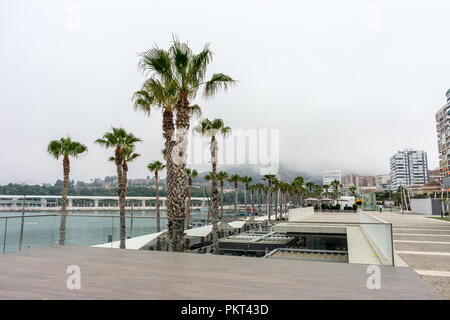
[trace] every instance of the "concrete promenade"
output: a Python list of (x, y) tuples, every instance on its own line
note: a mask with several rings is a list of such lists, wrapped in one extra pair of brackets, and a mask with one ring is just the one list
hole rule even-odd
[(393, 224), (393, 231), (394, 247), (398, 255), (445, 299), (450, 299), (450, 223), (443, 221), (416, 214), (381, 212), (383, 213), (375, 212), (371, 214)]

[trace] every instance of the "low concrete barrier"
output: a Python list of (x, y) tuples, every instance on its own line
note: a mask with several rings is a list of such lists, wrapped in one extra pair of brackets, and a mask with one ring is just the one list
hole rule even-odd
[(369, 214), (361, 211), (360, 217), (361, 229), (366, 235), (367, 240), (370, 242), (383, 264), (394, 265), (394, 257), (392, 233), (392, 224), (388, 223)]

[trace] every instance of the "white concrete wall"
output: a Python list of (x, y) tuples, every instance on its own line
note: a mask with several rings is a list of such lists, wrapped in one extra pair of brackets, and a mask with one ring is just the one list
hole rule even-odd
[(436, 215), (440, 215), (440, 214), (442, 210), (441, 204), (441, 200), (439, 199), (433, 199), (428, 198), (424, 199), (411, 199), (411, 210), (413, 213), (429, 215), (435, 214)]

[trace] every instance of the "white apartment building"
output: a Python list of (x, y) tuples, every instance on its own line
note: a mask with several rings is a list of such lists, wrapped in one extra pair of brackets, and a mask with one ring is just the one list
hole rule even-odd
[(427, 153), (424, 151), (418, 151), (407, 149), (406, 150), (397, 152), (390, 159), (390, 169), (391, 187), (393, 191), (397, 190), (399, 186), (403, 186), (407, 187), (414, 186), (422, 186), (428, 182), (428, 172)]
[(378, 175), (375, 177), (376, 181), (376, 189), (379, 190), (389, 190), (390, 188), (390, 174), (385, 174), (383, 175)]
[(331, 171), (325, 171), (323, 174), (323, 185), (331, 185), (331, 182), (335, 180), (338, 180), (341, 184), (341, 171), (339, 170), (333, 170)]
[(450, 176), (450, 172), (449, 168), (450, 164), (450, 116), (450, 88), (446, 93), (447, 102), (435, 115), (436, 119), (436, 123), (438, 143), (439, 165), (441, 177), (445, 178)]

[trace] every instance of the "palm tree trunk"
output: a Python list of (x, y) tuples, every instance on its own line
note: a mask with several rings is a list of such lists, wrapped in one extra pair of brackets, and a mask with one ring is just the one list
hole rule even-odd
[(224, 200), (223, 187), (223, 183), (224, 185), (223, 181), (220, 181), (221, 195), (221, 221), (223, 220), (223, 206)]
[(213, 229), (212, 227), (213, 235), (213, 254), (219, 254), (218, 239), (218, 201), (217, 178), (216, 172), (217, 162), (217, 158), (216, 154), (217, 150), (217, 142), (214, 136), (211, 139), (211, 145), (210, 147), (211, 151), (212, 173), (212, 186), (211, 193), (212, 211)]
[(124, 195), (123, 176), (123, 168), (122, 164), (123, 160), (122, 153), (122, 148), (116, 148), (115, 153), (115, 161), (117, 170), (118, 182), (118, 191), (119, 204), (120, 226), (120, 248), (125, 250), (125, 199)]
[(245, 219), (247, 216), (247, 211), (248, 195), (248, 183), (246, 183), (245, 188), (245, 193), (244, 197), (245, 197), (244, 202), (245, 204), (244, 213)]
[(277, 219), (278, 207), (278, 198), (277, 193), (276, 191), (275, 202), (275, 220)]
[(271, 182), (269, 178), (269, 186), (268, 195), (269, 197), (268, 201), (269, 205), (268, 212), (268, 221), (270, 221), (272, 209), (272, 201), (271, 186)]
[(252, 212), (252, 216), (255, 216), (254, 200), (254, 190), (252, 187), (251, 194), (251, 202)]
[(172, 160), (173, 176), (171, 179), (171, 202), (173, 219), (172, 224), (168, 226), (174, 231), (171, 232), (172, 240), (170, 251), (180, 252), (184, 251), (184, 234), (186, 197), (186, 172), (187, 140), (190, 124), (189, 103), (187, 93), (183, 91), (179, 95), (176, 105), (177, 114), (176, 115), (176, 137), (175, 144), (172, 151)]
[(63, 159), (63, 171), (64, 177), (63, 181), (62, 198), (61, 219), (60, 226), (60, 233), (59, 244), (64, 246), (65, 242), (65, 235), (66, 219), (67, 211), (66, 213), (67, 203), (67, 199), (68, 185), (70, 169), (70, 163), (68, 155), (65, 155)]
[(122, 168), (123, 172), (122, 179), (122, 185), (120, 199), (121, 199), (120, 204), (121, 202), (120, 209), (120, 247), (121, 249), (125, 249), (126, 245), (125, 246), (126, 236), (126, 212), (125, 208), (126, 204), (126, 200), (127, 180), (127, 174), (128, 168), (126, 162), (123, 162), (123, 166)]
[(190, 223), (191, 219), (191, 195), (192, 183), (192, 179), (190, 176), (188, 179), (188, 193), (187, 198), (188, 196), (187, 205), (187, 216), (188, 224)]
[(174, 228), (172, 219), (174, 215), (173, 213), (172, 200), (172, 180), (173, 174), (172, 155), (172, 151), (174, 144), (173, 138), (175, 129), (173, 119), (173, 112), (169, 110), (165, 109), (163, 113), (163, 136), (165, 140), (165, 150), (166, 170), (167, 174), (165, 183), (166, 185), (166, 206), (168, 221), (167, 246), (169, 250), (172, 250), (173, 228)]
[[(156, 197), (156, 212), (157, 232), (159, 232), (161, 231), (160, 222), (160, 214), (159, 195), (159, 177), (157, 169), (155, 172), (155, 177)], [(161, 244), (159, 236), (156, 240), (156, 250), (159, 251), (161, 250)]]
[(261, 189), (258, 189), (258, 196), (259, 208), (259, 212), (261, 212), (262, 208), (262, 198)]
[(237, 211), (238, 195), (238, 186), (236, 181), (235, 183), (235, 189), (234, 206), (234, 215), (237, 220)]

